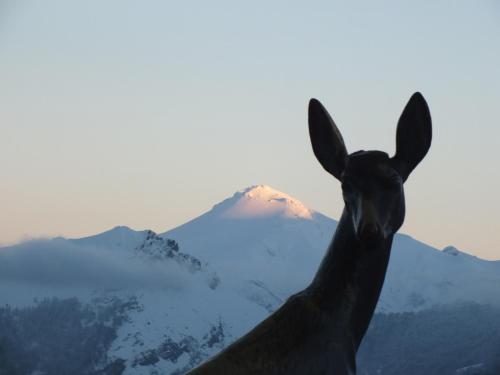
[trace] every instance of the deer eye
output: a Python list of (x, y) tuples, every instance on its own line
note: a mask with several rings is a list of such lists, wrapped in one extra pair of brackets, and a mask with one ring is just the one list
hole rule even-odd
[(400, 187), (401, 183), (401, 179), (399, 176), (395, 175), (383, 180), (383, 184), (388, 188), (397, 189)]

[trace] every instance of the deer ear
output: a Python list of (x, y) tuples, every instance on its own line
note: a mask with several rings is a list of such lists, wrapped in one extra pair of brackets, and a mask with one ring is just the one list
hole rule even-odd
[(406, 180), (411, 172), (420, 162), (424, 157), (430, 148), (432, 137), (432, 122), (428, 106), (423, 96), (418, 91), (412, 96), (404, 109), (398, 122), (396, 138), (396, 155), (392, 158), (404, 181)]
[(345, 167), (347, 152), (343, 139), (340, 132), (327, 111), (319, 101), (315, 99), (311, 99), (309, 103), (308, 117), (309, 127), (309, 132), (313, 150), (316, 157), (325, 170), (340, 180), (340, 177)]

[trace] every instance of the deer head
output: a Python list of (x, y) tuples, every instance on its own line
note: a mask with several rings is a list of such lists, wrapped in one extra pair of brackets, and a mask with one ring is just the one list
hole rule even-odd
[(392, 157), (381, 151), (360, 151), (348, 154), (341, 134), (328, 112), (318, 100), (311, 99), (309, 105), (309, 131), (314, 153), (322, 167), (342, 183), (342, 190), (347, 212), (351, 217), (355, 234), (360, 241), (371, 243), (385, 239), (394, 234), (402, 225), (405, 213), (404, 192), (403, 185), (412, 171), (425, 156), (430, 147), (432, 136), (432, 129), (430, 113), (426, 101), (420, 93), (415, 93), (406, 105), (398, 122), (396, 136), (396, 154)]

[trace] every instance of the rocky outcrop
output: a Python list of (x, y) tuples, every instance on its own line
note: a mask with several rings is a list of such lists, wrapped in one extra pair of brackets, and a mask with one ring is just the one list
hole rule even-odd
[(209, 271), (206, 263), (191, 255), (180, 251), (178, 243), (174, 240), (161, 237), (151, 230), (147, 230), (145, 239), (135, 250), (135, 254), (140, 257), (153, 261), (163, 261), (172, 260), (192, 273), (201, 272), (205, 273), (207, 277), (207, 283), (211, 289), (215, 289), (220, 284), (220, 279), (215, 272), (211, 272)]

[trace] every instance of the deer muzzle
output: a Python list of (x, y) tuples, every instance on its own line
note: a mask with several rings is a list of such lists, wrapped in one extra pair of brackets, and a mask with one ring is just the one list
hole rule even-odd
[(374, 242), (383, 238), (383, 231), (378, 219), (375, 207), (373, 203), (368, 200), (363, 200), (361, 204), (360, 210), (360, 215), (357, 227), (357, 234), (360, 240), (370, 242)]

